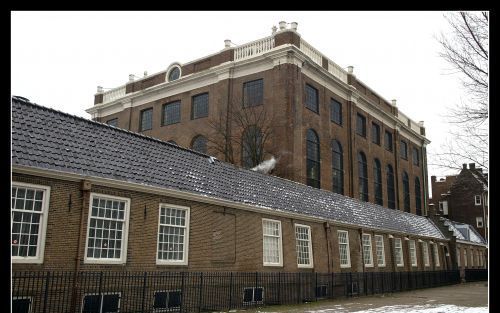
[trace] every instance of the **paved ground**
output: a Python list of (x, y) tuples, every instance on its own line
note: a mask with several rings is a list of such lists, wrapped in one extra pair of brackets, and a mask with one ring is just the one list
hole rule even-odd
[[(487, 282), (477, 282), (475, 283), (466, 283), (457, 285), (424, 289), (412, 291), (381, 295), (365, 296), (345, 299), (320, 301), (307, 304), (287, 306), (271, 306), (237, 312), (259, 313), (284, 312), (294, 313), (315, 312), (353, 312), (369, 310), (371, 312), (396, 311), (396, 307), (414, 306), (415, 308), (428, 307), (441, 307), (445, 309), (435, 311), (431, 310), (425, 311), (426, 312), (487, 312), (488, 300), (488, 291)], [(417, 310), (412, 312), (425, 312)]]

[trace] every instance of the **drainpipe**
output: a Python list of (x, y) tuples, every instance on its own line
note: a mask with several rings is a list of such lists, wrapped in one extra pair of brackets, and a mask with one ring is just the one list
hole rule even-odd
[(364, 257), (364, 252), (362, 239), (363, 229), (361, 228), (358, 229), (359, 237), (359, 245), (361, 253), (361, 259), (362, 271), (364, 274), (365, 270)]
[(324, 226), (326, 242), (327, 253), (328, 269), (328, 273), (329, 273), (333, 272), (333, 268), (331, 260), (332, 260), (331, 253), (330, 244), (331, 242), (329, 234), (330, 232), (330, 225), (328, 222), (324, 222)]

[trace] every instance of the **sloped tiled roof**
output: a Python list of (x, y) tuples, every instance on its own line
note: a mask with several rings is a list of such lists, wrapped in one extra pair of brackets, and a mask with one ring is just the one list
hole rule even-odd
[(453, 231), (454, 234), (459, 240), (468, 241), (475, 243), (486, 244), (486, 242), (484, 239), (471, 225), (450, 220), (442, 217), (445, 226), (448, 226), (449, 230)]
[(211, 162), (209, 156), (149, 137), (50, 109), (13, 97), (12, 102), (12, 165), (59, 171), (176, 190), (234, 202), (256, 206), (273, 211), (296, 213), (361, 226), (377, 228), (443, 239), (443, 234), (428, 218), (390, 209), (284, 179), (240, 168), (228, 163), (219, 161)]

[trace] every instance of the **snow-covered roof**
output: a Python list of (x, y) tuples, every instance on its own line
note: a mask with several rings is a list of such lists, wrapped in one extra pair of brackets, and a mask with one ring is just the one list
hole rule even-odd
[(469, 225), (470, 224), (461, 223), (444, 218), (442, 218), (444, 221), (444, 225), (449, 227), (447, 228), (454, 233), (458, 240), (469, 241), (475, 243), (486, 244), (486, 242), (482, 236), (475, 230), (473, 226)]
[(438, 227), (426, 217), (387, 208), (288, 180), (244, 169), (231, 164), (215, 160), (209, 156), (146, 136), (37, 105), (20, 98), (12, 97), (12, 165), (56, 171), (108, 179), (184, 192), (240, 204), (244, 204), (275, 212), (291, 213), (349, 224), (436, 238), (445, 239)]

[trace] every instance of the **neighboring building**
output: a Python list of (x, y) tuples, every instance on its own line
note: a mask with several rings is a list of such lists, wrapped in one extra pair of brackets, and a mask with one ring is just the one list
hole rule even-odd
[(431, 176), (432, 198), (430, 201), (442, 215), (452, 220), (474, 226), (477, 232), (488, 241), (488, 180), (487, 173), (483, 173), (482, 168), (476, 168), (474, 163), (470, 163), (467, 169), (467, 164), (463, 164), (463, 168), (459, 174), (455, 176), (447, 176), (445, 180), (436, 181), (436, 176)]
[[(202, 272), (223, 271), (255, 273), (348, 273), (377, 272), (396, 273), (390, 277), (410, 277), (399, 272), (439, 271), (443, 278), (454, 268), (450, 253), (451, 242), (430, 218), (390, 209), (288, 180), (237, 167), (201, 153), (150, 137), (39, 106), (19, 97), (12, 97), (12, 271), (17, 273), (65, 271), (75, 273), (67, 282), (51, 281), (65, 288), (47, 293), (49, 280), (27, 280), (35, 286), (25, 286), (23, 278), (18, 278), (13, 295), (16, 306), (26, 313), (32, 304), (39, 310), (42, 303), (55, 298), (59, 313), (82, 307), (77, 312), (91, 311), (99, 303), (125, 312), (154, 307), (169, 297), (175, 305), (182, 303), (182, 291), (196, 290), (189, 281), (184, 289), (184, 272)], [(233, 301), (243, 302), (262, 297), (258, 293), (266, 292), (253, 280), (245, 285), (239, 285)], [(146, 288), (146, 270), (151, 276), (173, 272), (179, 273), (175, 284), (160, 283)], [(99, 277), (113, 273), (128, 276), (133, 271), (145, 274), (126, 284), (108, 277), (106, 286), (101, 286)], [(219, 300), (210, 298), (211, 285), (198, 293), (210, 302)]]
[(238, 46), (233, 46), (227, 40), (224, 50), (184, 64), (173, 63), (164, 71), (135, 80), (133, 74), (125, 85), (105, 92), (99, 87), (94, 101), (95, 105), (86, 111), (92, 115), (92, 119), (197, 150), (249, 169), (272, 155), (278, 159), (273, 175), (391, 208), (422, 215), (426, 214), (428, 197), (426, 145), (431, 142), (425, 137), (423, 122), (416, 123), (397, 109), (396, 100), (388, 102), (356, 77), (351, 66), (347, 72), (307, 43), (296, 31), (296, 22), (288, 29), (284, 22), (271, 36)]

